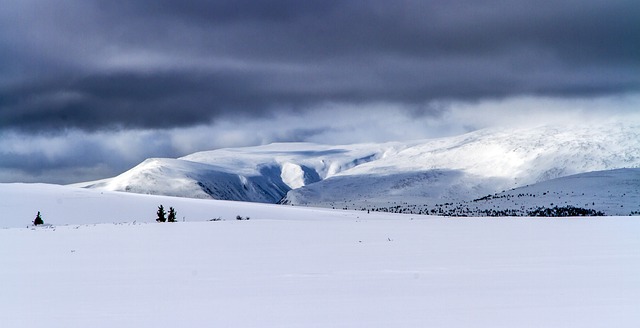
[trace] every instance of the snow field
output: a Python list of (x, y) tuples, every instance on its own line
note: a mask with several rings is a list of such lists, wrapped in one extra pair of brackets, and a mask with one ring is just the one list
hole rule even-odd
[[(37, 184), (0, 184), (0, 205), (4, 210), (0, 242), (0, 326), (5, 327), (267, 327), (639, 327), (640, 317), (640, 220), (634, 217), (558, 218), (448, 218), (361, 212), (131, 194)], [(188, 222), (154, 223), (157, 205), (174, 206)], [(49, 227), (25, 228), (39, 209)], [(235, 221), (235, 215), (250, 216), (251, 220)], [(205, 221), (220, 216), (226, 221)]]
[[(57, 226), (102, 223), (141, 222), (155, 222), (157, 206), (162, 205), (167, 209), (171, 206), (177, 210), (178, 221), (204, 221), (212, 219), (233, 220), (239, 215), (252, 218), (273, 219), (318, 218), (324, 219), (359, 218), (364, 213), (351, 211), (334, 211), (322, 209), (231, 201), (208, 200), (165, 196), (148, 195), (120, 192), (103, 191), (66, 186), (43, 184), (17, 184), (0, 184), (0, 207), (6, 211), (0, 222), (0, 228), (12, 228), (25, 227), (33, 221), (37, 212), (41, 211), (44, 222)], [(386, 216), (372, 213), (368, 218), (381, 218)]]
[(386, 219), (338, 219), (323, 221), (321, 217), (293, 219), (208, 222), (80, 225), (49, 228), (0, 230), (0, 279), (3, 283), (0, 312), (3, 327), (163, 327), (178, 326), (280, 327), (637, 327), (640, 321), (640, 220), (626, 217), (571, 219), (420, 218), (388, 215)]

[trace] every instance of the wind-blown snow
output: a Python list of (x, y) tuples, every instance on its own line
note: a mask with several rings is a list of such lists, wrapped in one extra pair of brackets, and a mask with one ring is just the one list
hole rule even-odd
[[(3, 327), (242, 327), (637, 327), (640, 323), (640, 220), (628, 217), (586, 218), (446, 218), (358, 212), (106, 192), (48, 185), (0, 184), (0, 203), (3, 225), (21, 228), (0, 229), (0, 280), (3, 284), (0, 299), (0, 321)], [(176, 207), (180, 216), (187, 215), (187, 223), (153, 223), (155, 208), (159, 203)], [(23, 228), (40, 210), (49, 227)], [(236, 214), (252, 217), (248, 222), (228, 218)], [(202, 221), (217, 215), (228, 220), (216, 222)], [(83, 223), (122, 222), (93, 225)]]

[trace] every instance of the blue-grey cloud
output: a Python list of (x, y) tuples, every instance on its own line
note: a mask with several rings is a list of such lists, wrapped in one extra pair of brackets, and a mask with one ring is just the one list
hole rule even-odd
[(554, 98), (526, 97), (474, 102), (452, 102), (428, 106), (438, 113), (428, 116), (415, 114), (416, 108), (386, 103), (368, 104), (366, 118), (358, 111), (359, 105), (329, 104), (317, 106), (308, 111), (281, 110), (264, 117), (222, 118), (210, 124), (176, 128), (115, 130), (91, 132), (74, 129), (61, 133), (43, 133), (7, 131), (0, 130), (0, 182), (41, 182), (68, 183), (93, 180), (117, 175), (149, 157), (177, 157), (203, 150), (265, 144), (273, 142), (299, 141), (332, 144), (396, 141), (449, 136), (483, 128), (499, 126), (536, 126), (546, 124), (554, 124), (560, 127), (578, 124), (591, 124), (595, 126), (604, 122), (640, 121), (640, 95), (600, 97), (581, 100)]
[(45, 0), (5, 0), (0, 11), (0, 181), (72, 182), (116, 175), (147, 157), (176, 157), (200, 150), (283, 141), (308, 141), (331, 144), (423, 138), (455, 134), (487, 126), (564, 120), (568, 122), (638, 112), (637, 96), (640, 91), (640, 2), (633, 0), (504, 1), (334, 0), (183, 0), (68, 0), (61, 2)]
[(367, 104), (385, 102), (421, 109), (418, 113), (433, 113), (431, 103), (441, 101), (496, 99), (525, 95), (568, 97), (590, 97), (640, 91), (640, 19), (640, 3), (632, 0), (542, 1), (381, 1), (303, 1), (281, 0), (264, 1), (144, 0), (130, 1), (70, 0), (60, 4), (42, 0), (6, 0), (0, 16), (0, 129), (40, 130), (186, 127), (232, 117), (270, 116), (284, 109), (303, 113), (326, 103), (348, 104), (350, 109), (366, 113)]

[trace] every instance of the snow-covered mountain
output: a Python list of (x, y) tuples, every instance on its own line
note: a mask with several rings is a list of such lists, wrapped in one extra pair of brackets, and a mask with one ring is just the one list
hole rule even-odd
[(280, 143), (254, 147), (221, 149), (196, 153), (177, 159), (154, 158), (146, 160), (132, 169), (114, 178), (88, 183), (77, 184), (77, 186), (107, 190), (197, 198), (206, 198), (271, 203), (278, 203), (288, 191), (318, 182), (367, 162), (376, 160), (405, 146), (400, 143), (351, 145), (345, 146), (329, 146), (305, 143)]
[[(407, 147), (396, 154), (371, 163), (367, 163), (324, 180), (289, 192), (284, 203), (319, 205), (351, 208), (372, 205), (409, 203), (414, 204), (432, 204), (471, 199), (513, 188), (579, 173), (620, 168), (640, 167), (640, 136), (637, 126), (617, 124), (597, 127), (543, 127), (527, 129), (483, 130), (456, 137), (424, 141)], [(345, 194), (342, 190), (352, 191)]]
[(429, 206), (452, 202), (464, 202), (499, 192), (575, 174), (622, 168), (640, 168), (640, 125), (632, 123), (610, 123), (596, 126), (543, 126), (534, 128), (506, 129), (486, 129), (454, 137), (406, 142), (333, 146), (304, 143), (284, 143), (253, 147), (222, 149), (197, 153), (177, 159), (150, 159), (114, 178), (84, 185), (88, 187), (108, 190), (189, 197), (303, 205), (343, 208), (369, 208), (402, 204), (419, 204)]

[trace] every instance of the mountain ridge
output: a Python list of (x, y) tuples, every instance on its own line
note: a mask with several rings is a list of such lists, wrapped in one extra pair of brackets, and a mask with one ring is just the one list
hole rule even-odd
[(372, 143), (334, 146), (309, 143), (281, 143), (241, 148), (228, 148), (194, 153), (177, 159), (149, 159), (121, 175), (95, 183), (80, 184), (85, 187), (107, 190), (157, 194), (174, 196), (344, 208), (384, 205), (396, 202), (433, 205), (449, 202), (462, 202), (502, 191), (581, 173), (615, 169), (640, 167), (640, 125), (626, 122), (584, 126), (543, 126), (532, 128), (486, 129), (452, 137), (402, 142)]

